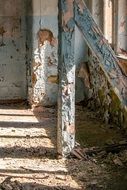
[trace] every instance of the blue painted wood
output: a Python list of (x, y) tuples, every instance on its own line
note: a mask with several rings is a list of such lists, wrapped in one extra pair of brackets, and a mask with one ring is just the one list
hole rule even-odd
[(121, 102), (123, 105), (127, 105), (127, 79), (122, 72), (119, 66), (119, 62), (114, 52), (110, 46), (92, 17), (91, 13), (90, 12), (86, 6), (83, 0), (76, 0), (74, 1), (75, 15), (75, 22), (78, 27), (81, 31), (83, 35), (85, 40), (87, 43), (89, 47), (95, 55), (99, 61), (100, 65), (108, 79), (114, 90), (116, 94), (119, 98)]
[(75, 28), (75, 24), (73, 20), (74, 15), (73, 14), (73, 0), (60, 0), (59, 3), (59, 20), (60, 24), (59, 39), (59, 83), (58, 104), (58, 117), (57, 138), (57, 149), (58, 153), (64, 155), (62, 156), (67, 156), (71, 151), (73, 148), (75, 144), (75, 73), (74, 52), (74, 44)]

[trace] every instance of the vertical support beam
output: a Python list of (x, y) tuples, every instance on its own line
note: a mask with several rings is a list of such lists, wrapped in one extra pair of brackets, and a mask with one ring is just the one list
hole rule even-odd
[(117, 40), (118, 28), (118, 0), (112, 0), (112, 4), (113, 2), (112, 7), (113, 5), (112, 18), (113, 18), (112, 21), (112, 29), (113, 27), (112, 32), (112, 43), (114, 51), (117, 52), (117, 42), (118, 44)]
[(118, 41), (117, 47), (117, 51), (120, 53), (122, 53), (121, 49), (127, 50), (127, 0), (118, 0), (118, 34), (117, 39), (118, 37), (117, 41)]
[(105, 37), (108, 41), (111, 45), (112, 43), (112, 15), (113, 17), (112, 12), (112, 1), (108, 0), (104, 0), (103, 13), (104, 17), (104, 21), (103, 32)]
[(102, 31), (103, 33), (103, 1), (101, 0), (92, 0), (91, 11), (93, 17), (96, 23), (100, 28)]
[(65, 156), (67, 156), (71, 151), (74, 147), (75, 143), (75, 73), (74, 52), (74, 43), (75, 31), (74, 14), (73, 8), (74, 8), (73, 4), (73, 0), (60, 0), (59, 3), (59, 22), (60, 26), (59, 37), (59, 84), (58, 105), (58, 116), (57, 137), (57, 150), (58, 154)]

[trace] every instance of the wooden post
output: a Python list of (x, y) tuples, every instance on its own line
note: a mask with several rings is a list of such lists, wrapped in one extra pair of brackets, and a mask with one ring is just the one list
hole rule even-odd
[(75, 20), (76, 24), (80, 30), (83, 35), (85, 40), (89, 47), (97, 58), (100, 64), (100, 65), (104, 72), (108, 80), (112, 86), (114, 90), (114, 91), (120, 100), (123, 105), (123, 106), (127, 106), (127, 79), (122, 72), (119, 66), (119, 62), (114, 52), (110, 46), (102, 33), (92, 17), (92, 16), (90, 13), (83, 0), (75, 0)]
[(59, 28), (60, 26), (59, 35), (59, 84), (58, 105), (58, 116), (57, 137), (57, 153), (66, 157), (71, 151), (74, 147), (75, 143), (75, 72), (74, 51), (74, 44), (75, 32), (74, 13), (73, 8), (74, 10), (73, 1), (74, 0), (59, 0)]

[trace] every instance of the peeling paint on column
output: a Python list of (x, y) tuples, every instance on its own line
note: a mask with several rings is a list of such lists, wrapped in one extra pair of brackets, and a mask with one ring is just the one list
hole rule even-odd
[(49, 106), (57, 104), (58, 86), (58, 51), (57, 53), (58, 48), (58, 44), (57, 40), (58, 36), (58, 0), (28, 0), (26, 1), (28, 9), (27, 14), (27, 31), (28, 29), (27, 35), (28, 33), (27, 40), (27, 48), (29, 68), (29, 82), (28, 86), (29, 94), (28, 92), (29, 97), (29, 101), (31, 105), (36, 106), (40, 105), (45, 106)]
[(74, 46), (75, 28), (75, 24), (73, 18), (74, 17), (73, 12), (73, 0), (60, 0), (59, 5), (60, 17), (59, 17), (61, 22), (59, 23), (61, 24), (59, 34), (60, 32), (59, 45), (59, 87), (58, 108), (58, 115), (57, 142), (57, 149), (58, 153), (63, 155), (66, 156), (70, 153), (73, 148), (75, 144), (75, 73), (74, 52)]
[(113, 87), (114, 92), (116, 93), (123, 105), (127, 105), (127, 79), (123, 74), (119, 66), (118, 67), (119, 62), (115, 55), (115, 54), (106, 40), (95, 22), (94, 21), (90, 13), (85, 4), (82, 0), (75, 0), (75, 21), (77, 25), (80, 29), (84, 36), (85, 40), (92, 51), (99, 61), (100, 65), (104, 72), (110, 83)]
[[(53, 34), (50, 30), (46, 29), (40, 29), (38, 33), (38, 38), (39, 46), (34, 52), (34, 57), (32, 79), (33, 79), (32, 83), (33, 87), (33, 95), (32, 104), (37, 105), (41, 104), (46, 105), (48, 104), (49, 105), (53, 103), (50, 99), (52, 98), (50, 97), (53, 92), (53, 89), (57, 90), (57, 82), (52, 83), (50, 79), (49, 81), (50, 76), (51, 76), (55, 75), (57, 78), (57, 62), (58, 64), (57, 57), (57, 49), (55, 39), (53, 36)], [(48, 91), (49, 89), (51, 90), (50, 93), (50, 95)]]

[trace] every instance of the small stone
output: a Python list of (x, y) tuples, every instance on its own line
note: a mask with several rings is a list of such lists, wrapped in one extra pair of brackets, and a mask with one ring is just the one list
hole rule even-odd
[(95, 181), (94, 179), (91, 183), (91, 185), (96, 185), (97, 183), (96, 179)]
[(62, 180), (66, 180), (66, 176), (64, 175), (58, 175), (57, 174), (56, 179)]
[(123, 164), (119, 158), (115, 158), (113, 161), (114, 164), (119, 166), (123, 166)]
[(127, 141), (125, 140), (123, 140), (119, 142), (120, 145), (125, 144), (127, 143)]
[(97, 163), (97, 160), (96, 159), (92, 159), (93, 162), (96, 163)]

